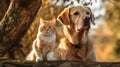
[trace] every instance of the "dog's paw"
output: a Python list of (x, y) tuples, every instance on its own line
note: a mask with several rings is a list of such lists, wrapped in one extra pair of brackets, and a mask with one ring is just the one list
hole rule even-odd
[(43, 61), (43, 58), (41, 57), (37, 57), (36, 60), (36, 62)]
[(54, 52), (49, 52), (47, 55), (47, 60), (49, 61), (53, 61), (57, 60), (55, 57)]

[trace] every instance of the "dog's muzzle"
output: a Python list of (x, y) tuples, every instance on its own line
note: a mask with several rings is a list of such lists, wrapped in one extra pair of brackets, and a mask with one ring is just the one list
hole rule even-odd
[(90, 19), (91, 18), (87, 17), (84, 19), (83, 26), (84, 27), (90, 27)]

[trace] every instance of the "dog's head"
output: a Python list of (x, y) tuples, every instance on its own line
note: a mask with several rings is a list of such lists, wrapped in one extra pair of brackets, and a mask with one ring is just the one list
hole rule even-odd
[(72, 26), (76, 32), (77, 31), (78, 31), (82, 29), (89, 29), (90, 28), (90, 24), (91, 22), (94, 26), (95, 25), (94, 20), (94, 16), (89, 7), (83, 6), (70, 6), (72, 7), (68, 7), (64, 9), (62, 13), (58, 16), (57, 20), (63, 24), (64, 25), (74, 25)]

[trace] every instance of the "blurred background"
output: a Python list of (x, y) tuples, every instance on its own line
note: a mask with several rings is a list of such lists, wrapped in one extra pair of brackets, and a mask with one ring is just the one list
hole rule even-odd
[[(30, 51), (32, 47), (31, 46), (33, 42), (36, 37), (38, 31), (37, 30), (39, 25), (39, 21), (41, 17), (42, 18), (46, 20), (50, 20), (57, 17), (61, 12), (62, 10), (68, 6), (75, 5), (86, 5), (90, 7), (95, 17), (95, 21), (96, 25), (94, 26), (92, 25), (89, 33), (92, 40), (94, 44), (95, 54), (96, 52), (97, 61), (102, 62), (120, 62), (120, 0), (42, 0), (42, 5), (39, 10), (35, 19), (27, 32), (19, 43), (18, 49), (19, 48), (23, 53), (24, 57), (27, 56)], [(61, 24), (57, 21), (57, 33), (58, 31), (57, 39), (58, 44), (60, 39), (61, 38), (63, 37), (62, 27)], [(20, 55), (16, 50), (16, 59), (21, 59)]]

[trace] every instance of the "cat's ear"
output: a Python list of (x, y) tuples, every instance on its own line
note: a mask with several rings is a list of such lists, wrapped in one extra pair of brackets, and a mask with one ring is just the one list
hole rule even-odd
[(56, 26), (56, 19), (54, 18), (50, 21), (52, 21), (52, 25)]
[(44, 25), (45, 24), (45, 20), (41, 18), (40, 19), (40, 25)]

